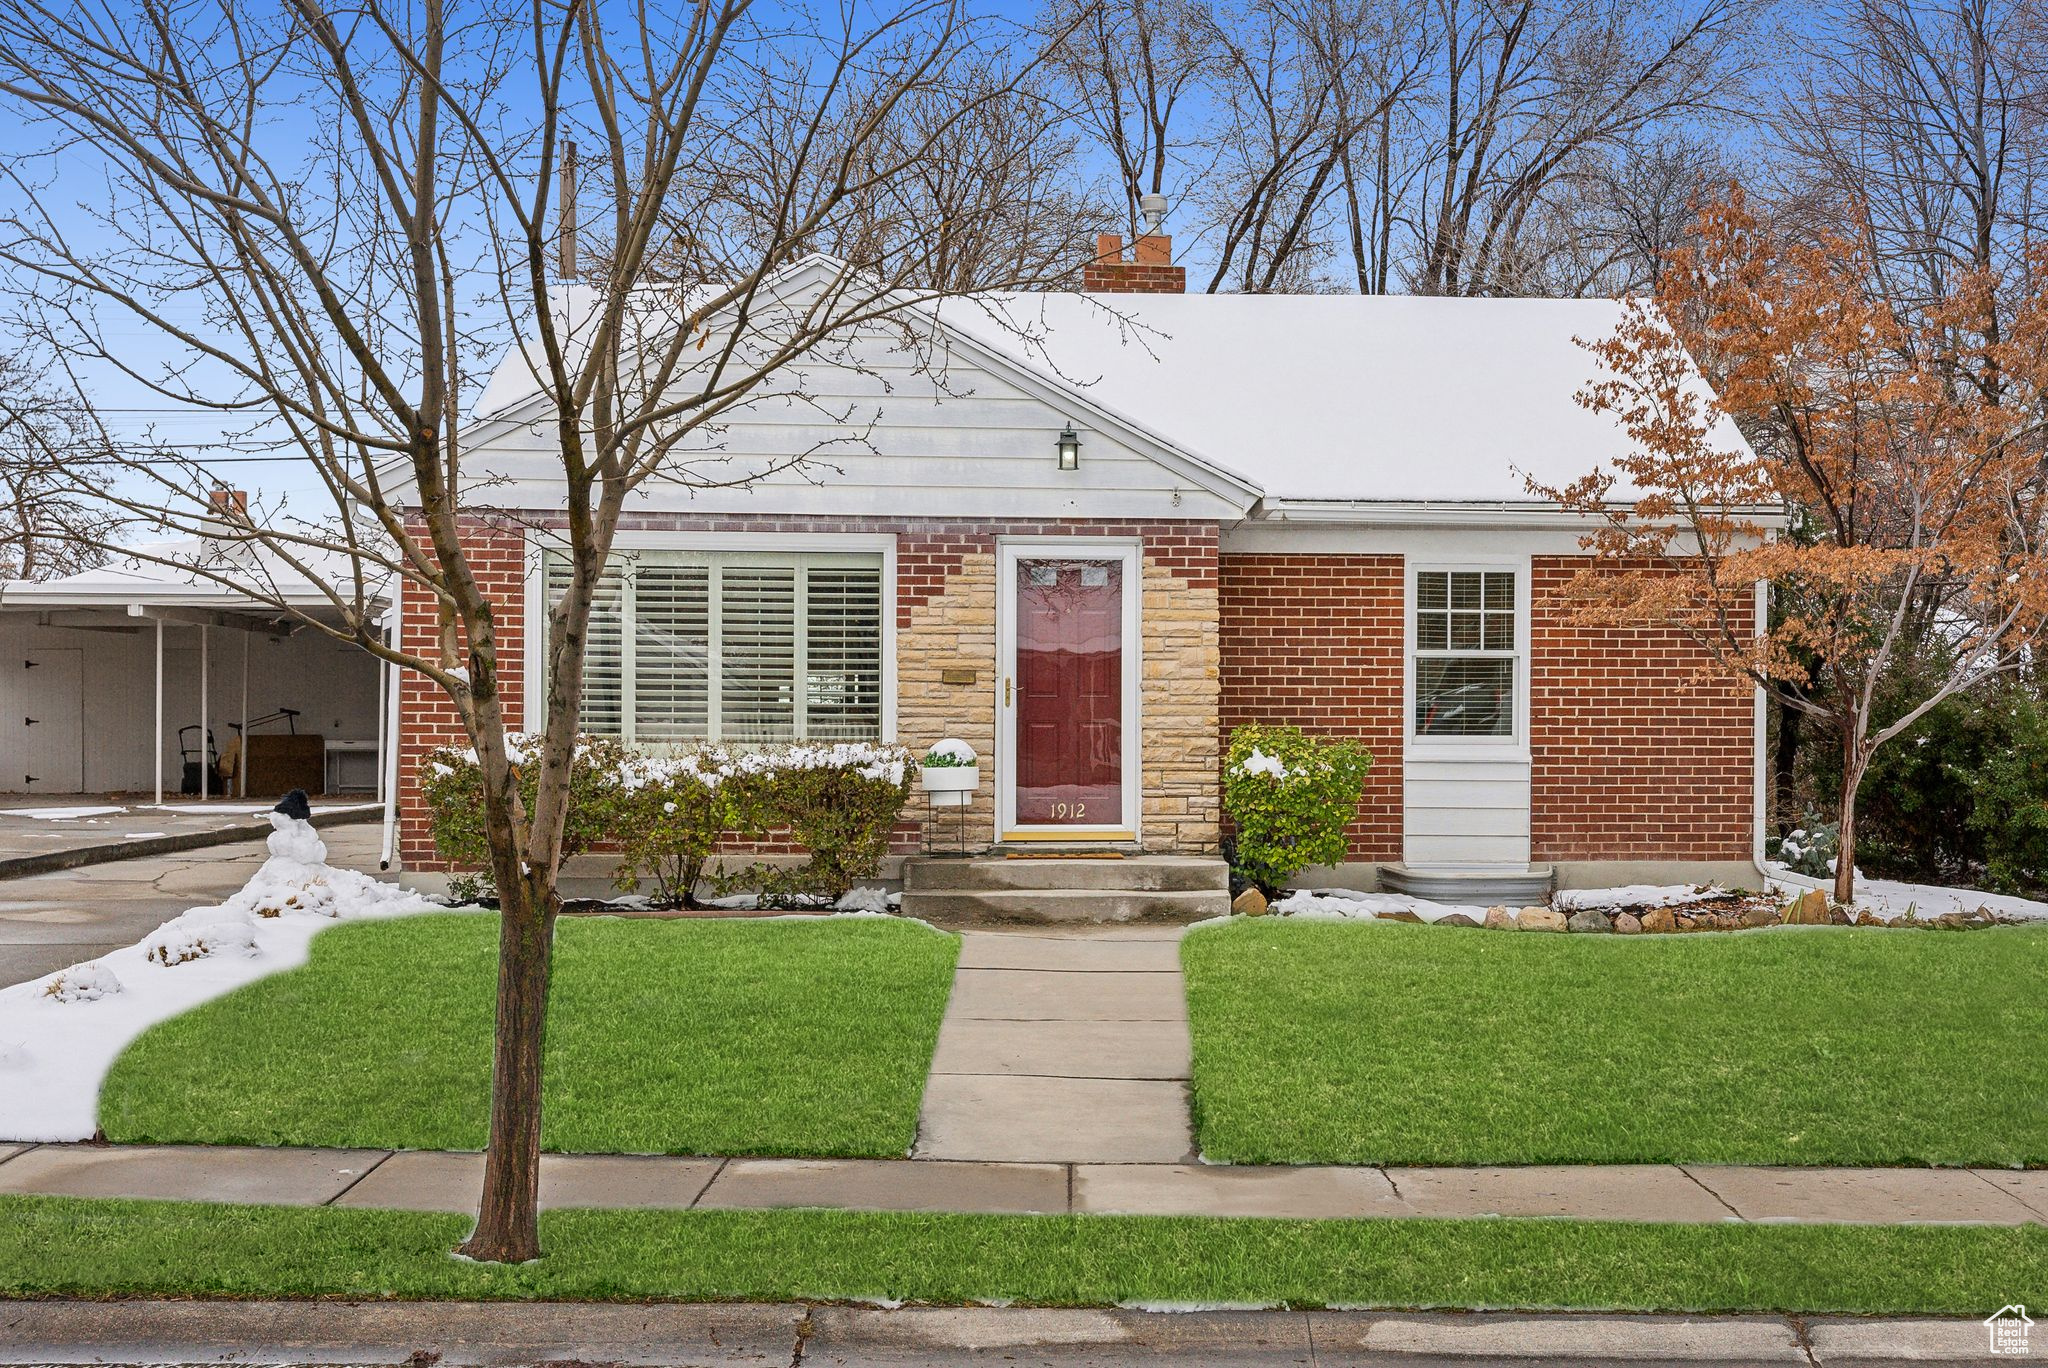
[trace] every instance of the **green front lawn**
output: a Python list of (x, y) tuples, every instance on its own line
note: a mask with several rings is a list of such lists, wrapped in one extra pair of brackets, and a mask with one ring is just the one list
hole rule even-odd
[(2040, 1165), (2048, 1153), (2048, 926), (1959, 933), (1840, 929), (1627, 937), (1517, 933), (1268, 919), (1197, 930), (1183, 944), (1193, 1036), (1193, 1097), (1199, 1147), (1209, 1158), (1244, 1163), (1522, 1164), (1667, 1162), (1872, 1165)]
[[(555, 1151), (900, 1156), (912, 1145), (920, 1103), (959, 941), (916, 924), (875, 919), (670, 920), (568, 917), (559, 922), (544, 1079), (544, 1144)], [(101, 1125), (110, 1140), (479, 1149), (486, 1139), (497, 927), (494, 913), (452, 913), (340, 926), (316, 938), (308, 965), (249, 986), (147, 1031), (117, 1061), (100, 1098)]]
[(889, 1299), (942, 1303), (998, 1299), (1053, 1305), (1178, 1302), (1298, 1305), (1625, 1308), (1651, 1310), (1980, 1314), (2048, 1283), (2048, 1229), (2034, 1228), (1681, 1226), (1522, 1220), (1277, 1221), (1085, 1216), (991, 1216), (813, 1211), (548, 1211), (540, 1218), (545, 1257), (529, 1266), (480, 1266), (448, 1257), (471, 1223), (460, 1216), (323, 1208), (300, 1209), (0, 1196), (0, 1296), (341, 1296), (353, 1298), (744, 1299)]

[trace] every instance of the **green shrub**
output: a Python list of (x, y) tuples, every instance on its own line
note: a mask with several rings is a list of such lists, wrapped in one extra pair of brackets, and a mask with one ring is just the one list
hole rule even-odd
[(1981, 762), (1968, 778), (1973, 801), (1968, 826), (1982, 840), (1986, 885), (1999, 892), (2036, 893), (2048, 885), (2048, 709), (2035, 693), (2015, 685), (1995, 692), (1983, 706), (1995, 725), (1996, 740), (1985, 747)]
[[(496, 895), (483, 802), (483, 777), (472, 748), (444, 747), (428, 754), (420, 765), (421, 790), (429, 809), (431, 831), (438, 854), (462, 871), (450, 879), (451, 894), (464, 901)], [(615, 740), (584, 735), (577, 739), (562, 849), (563, 860), (584, 852), (610, 836), (618, 821), (625, 790), (620, 779), (628, 754)], [(506, 738), (524, 802), (530, 813), (537, 791), (539, 746), (541, 738), (515, 733)]]
[(1839, 824), (1825, 821), (1810, 813), (1804, 825), (1787, 834), (1770, 853), (1795, 873), (1817, 879), (1830, 879), (1833, 875), (1833, 864), (1840, 850)]
[(706, 865), (722, 836), (734, 828), (734, 789), (730, 781), (735, 756), (720, 746), (707, 745), (674, 757), (641, 757), (626, 763), (616, 834), (622, 849), (614, 886), (629, 892), (644, 877), (653, 880), (657, 901), (692, 906)]
[(1235, 872), (1270, 895), (1303, 868), (1340, 863), (1347, 852), (1346, 828), (1354, 818), (1373, 756), (1358, 742), (1347, 738), (1314, 738), (1293, 727), (1251, 726), (1234, 729), (1224, 767), (1224, 809), (1236, 831), (1230, 857)]
[(908, 751), (899, 746), (867, 743), (798, 744), (737, 755), (728, 784), (738, 828), (757, 838), (784, 827), (809, 855), (805, 863), (792, 869), (759, 864), (720, 880), (726, 887), (758, 887), (765, 902), (795, 899), (835, 902), (861, 879), (876, 877), (898, 815), (908, 798), (915, 765)]

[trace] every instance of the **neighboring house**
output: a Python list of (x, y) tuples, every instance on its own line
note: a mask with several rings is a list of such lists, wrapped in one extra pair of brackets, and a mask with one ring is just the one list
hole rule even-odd
[[(984, 787), (966, 822), (974, 844), (1044, 842), (1211, 854), (1223, 835), (1220, 766), (1229, 729), (1254, 721), (1361, 739), (1376, 758), (1350, 832), (1350, 862), (1319, 881), (1370, 888), (1381, 875), (1484, 873), (1576, 885), (1711, 878), (1757, 886), (1760, 708), (1754, 693), (1701, 677), (1702, 657), (1674, 632), (1580, 630), (1554, 599), (1583, 561), (1587, 523), (1529, 496), (1524, 477), (1567, 482), (1624, 450), (1617, 426), (1574, 402), (1596, 364), (1574, 339), (1603, 337), (1620, 317), (1615, 302), (1182, 294), (1163, 239), (1145, 242), (1144, 265), (1111, 252), (1087, 273), (1092, 292), (949, 301), (924, 325), (943, 380), (897, 338), (798, 368), (802, 395), (764, 396), (705, 440), (727, 479), (817, 449), (820, 464), (725, 490), (652, 483), (625, 517), (617, 551), (623, 579), (594, 620), (585, 707), (589, 728), (652, 745), (699, 739), (888, 738), (918, 749), (957, 736), (982, 753)], [(516, 355), (495, 376), (464, 442), (472, 480), (487, 470), (505, 518), (478, 512), (470, 545), (491, 584), (527, 607), (505, 630), (512, 712), (538, 687), (537, 637), (552, 564), (545, 531), (562, 504), (544, 409)], [(437, 869), (414, 776), (426, 749), (461, 738), (453, 711), (423, 679), (407, 678), (403, 700), (401, 848), (412, 871)], [(777, 288), (797, 298), (837, 266), (818, 258), (793, 266)], [(405, 598), (403, 632), (424, 650), (435, 625), (423, 598)], [(914, 797), (897, 848), (919, 849), (927, 810)], [(953, 819), (942, 813), (930, 837), (949, 846)]]

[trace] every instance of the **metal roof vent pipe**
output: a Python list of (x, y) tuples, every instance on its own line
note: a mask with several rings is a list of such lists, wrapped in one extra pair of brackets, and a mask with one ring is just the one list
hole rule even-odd
[(1168, 201), (1162, 193), (1150, 192), (1141, 196), (1139, 200), (1139, 210), (1145, 221), (1145, 231), (1147, 236), (1156, 236), (1160, 234), (1168, 210)]

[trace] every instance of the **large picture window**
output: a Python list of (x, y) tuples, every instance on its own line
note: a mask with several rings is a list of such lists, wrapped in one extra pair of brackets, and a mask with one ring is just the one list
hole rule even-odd
[[(718, 740), (744, 745), (799, 740), (877, 740), (882, 732), (883, 627), (882, 559), (879, 555), (645, 550), (616, 554), (600, 585), (588, 628), (581, 724), (586, 731), (642, 745)], [(557, 604), (569, 581), (567, 558), (550, 551), (543, 562), (548, 604)]]
[(1515, 575), (1508, 571), (1450, 570), (1416, 573), (1414, 733), (1418, 737), (1510, 737), (1514, 735), (1516, 672)]

